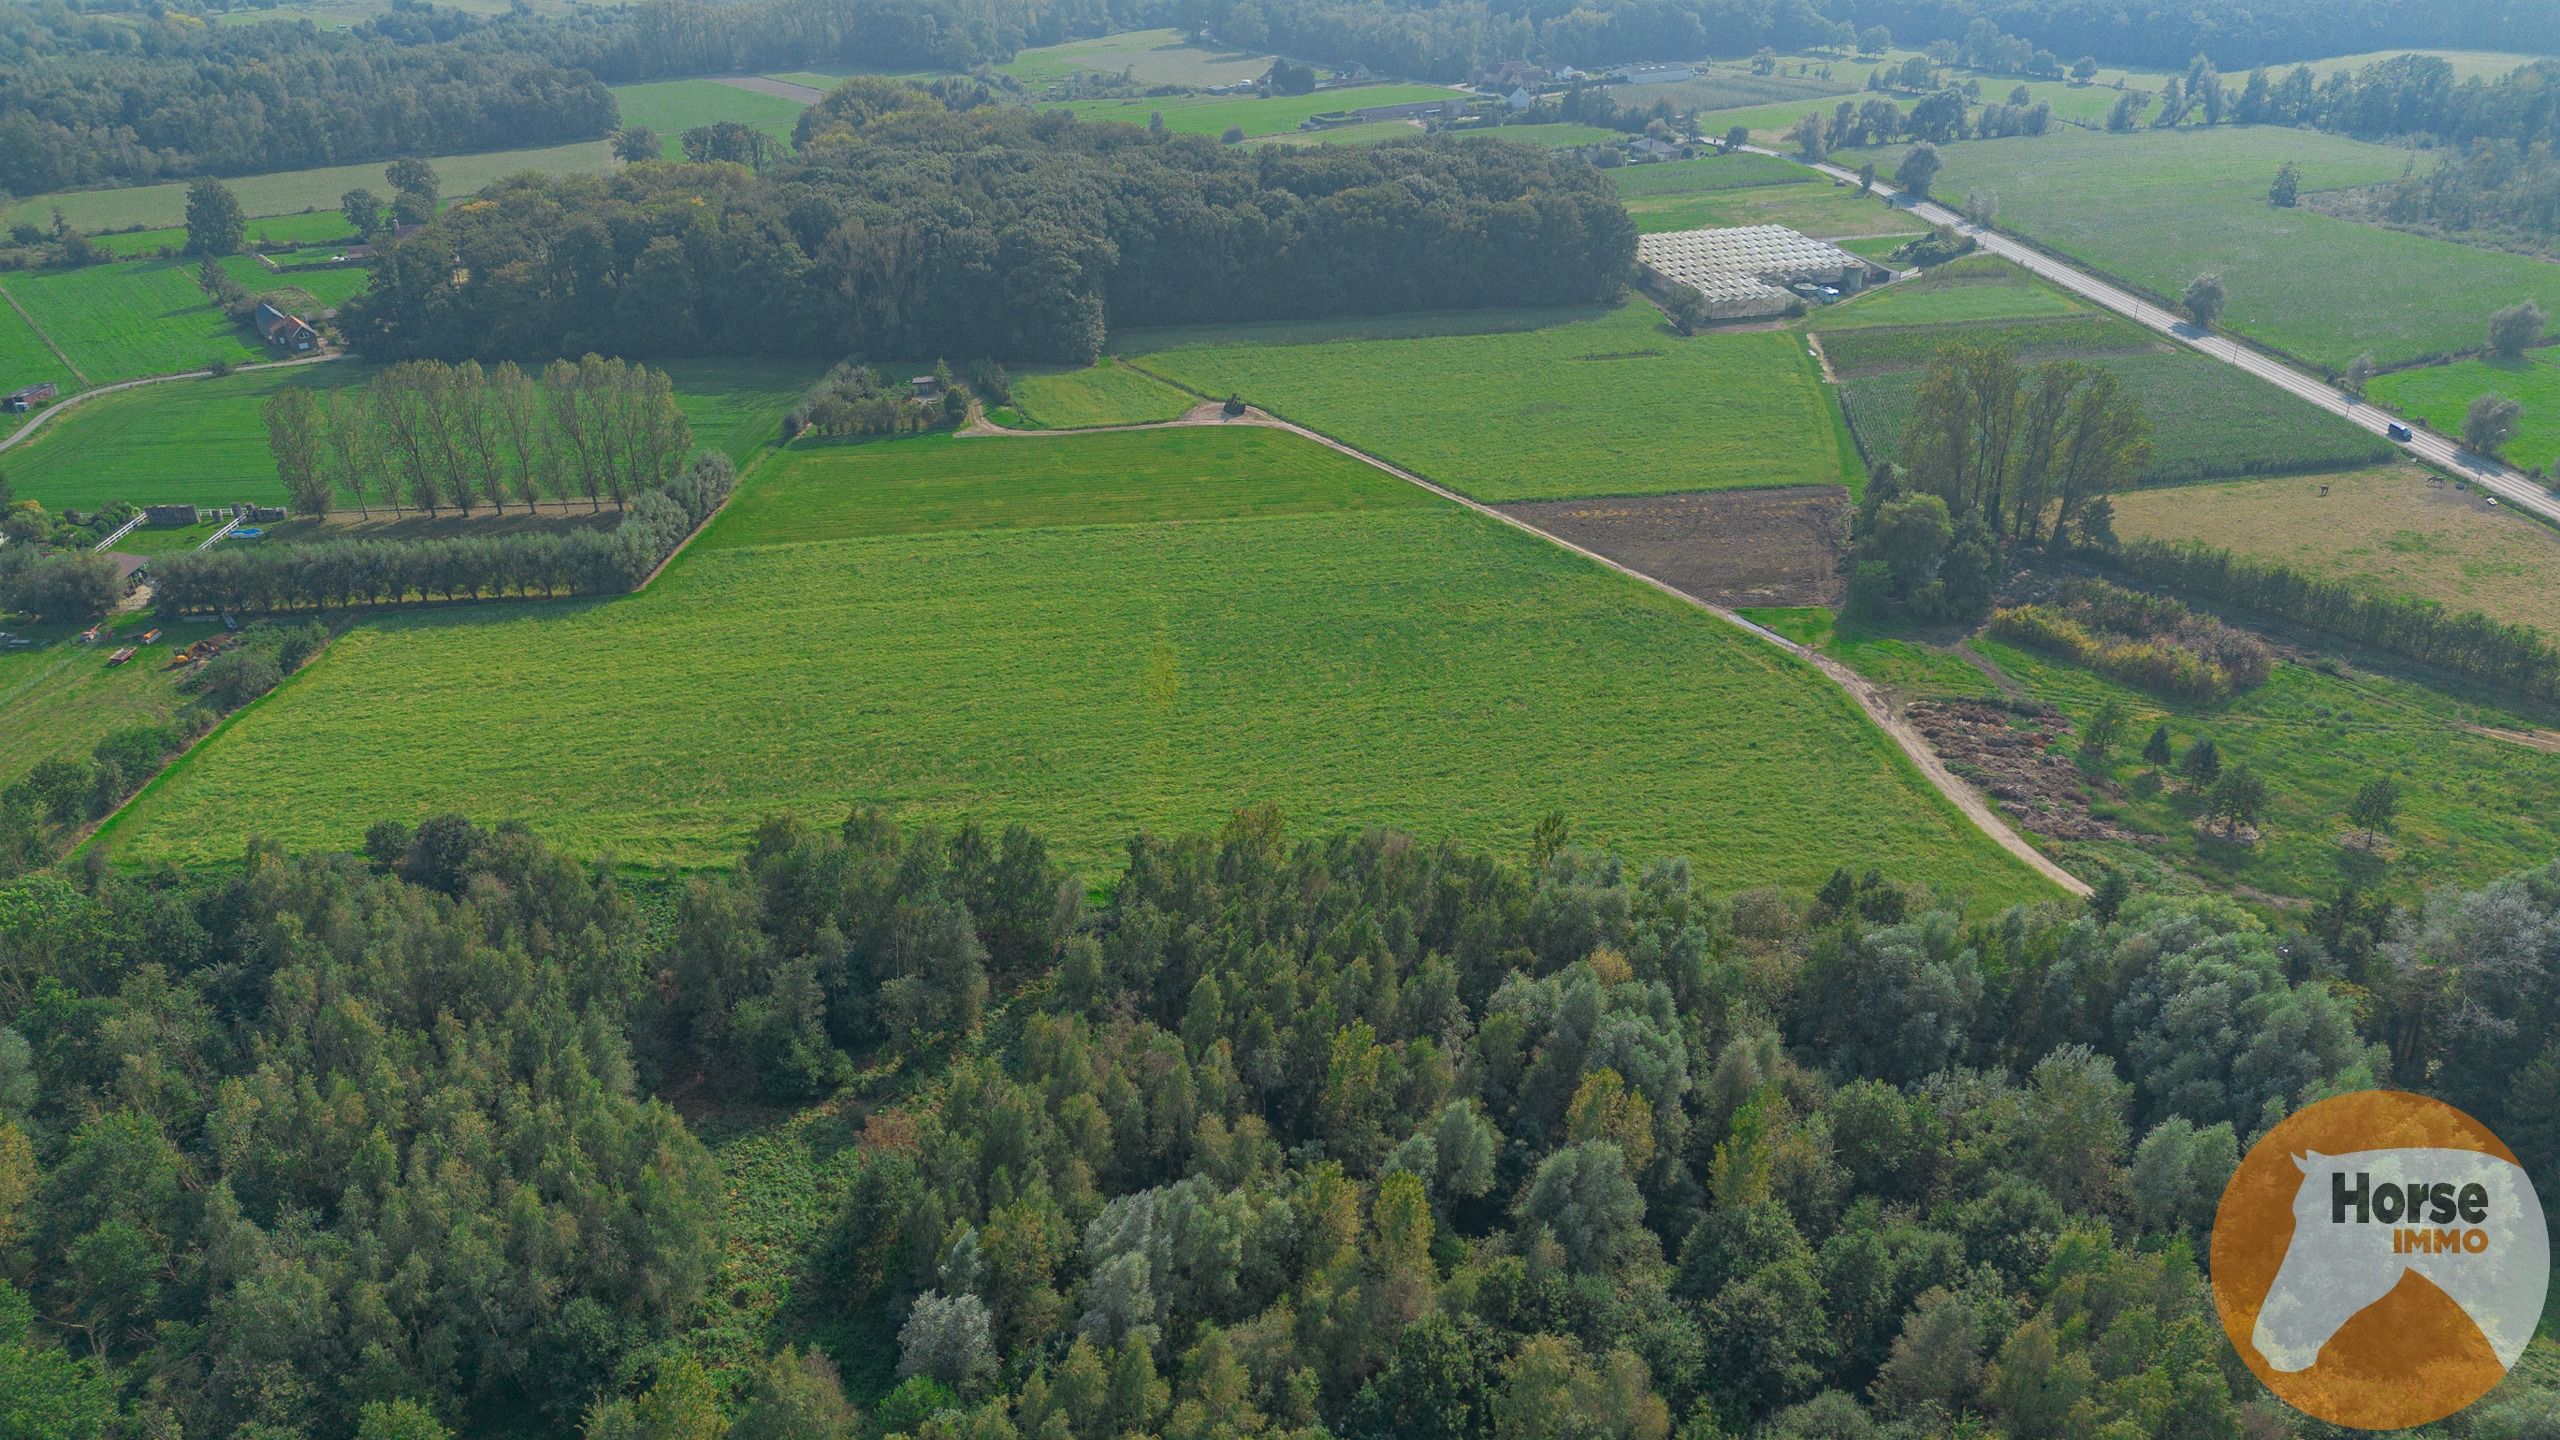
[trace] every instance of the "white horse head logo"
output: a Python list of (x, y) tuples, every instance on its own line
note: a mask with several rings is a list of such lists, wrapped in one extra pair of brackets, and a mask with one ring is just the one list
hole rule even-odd
[(2490, 1154), (2465, 1149), (2409, 1148), (2294, 1157), (2303, 1178), (2294, 1198), (2295, 1231), (2278, 1273), (2258, 1311), (2251, 1344), (2276, 1372), (2295, 1373), (2312, 1367), (2327, 1342), (2352, 1318), (2380, 1300), (2413, 1269), (2454, 1301), (2475, 1324), (2504, 1366), (2514, 1366), (2537, 1327), (2550, 1267), (2549, 1238), (2531, 1181), (2520, 1167)]

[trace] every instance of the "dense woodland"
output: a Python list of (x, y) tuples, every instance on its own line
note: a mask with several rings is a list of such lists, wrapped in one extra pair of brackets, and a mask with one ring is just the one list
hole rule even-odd
[[(1285, 844), (1276, 815), (1248, 812), (1217, 837), (1139, 838), (1099, 907), (1030, 833), (769, 823), (731, 872), (653, 891), (456, 817), (373, 829), (360, 857), (294, 859), (255, 846), (233, 876), (40, 874), (0, 892), (0, 1378), (37, 1377), (38, 1433), (299, 1436), (429, 1436), (510, 1421), (593, 1436), (1464, 1437), (2279, 1436), (2298, 1432), (2231, 1362), (2198, 1273), (2197, 1245), (2238, 1151), (2302, 1100), (2383, 1080), (2443, 1094), (2549, 1162), (2560, 1108), (2560, 871), (2540, 871), (2399, 915), (2273, 932), (2226, 901), (2124, 896), (1969, 920), (1924, 892), (1843, 871), (1816, 897), (1702, 894), (1678, 861), (1629, 868), (1546, 825), (1529, 864), (1373, 832)], [(657, 1092), (809, 1101), (853, 1083), (862, 1145), (761, 1352), (706, 1373), (685, 1336), (752, 1206)], [(2471, 1435), (2522, 1437), (2555, 1397), (2524, 1374), (2486, 1404)]]
[(1075, 363), (1093, 359), (1110, 327), (1604, 300), (1616, 294), (1633, 256), (1634, 231), (1605, 176), (1572, 156), (1524, 146), (1443, 140), (1246, 152), (1208, 140), (985, 104), (976, 86), (944, 84), (936, 93), (883, 81), (855, 81), (804, 113), (798, 158), (754, 174), (738, 166), (641, 165), (607, 176), (514, 179), (411, 236), (376, 261), (371, 290), (340, 316), (349, 343), (375, 357), (534, 358), (591, 350), (622, 354), (960, 355)]

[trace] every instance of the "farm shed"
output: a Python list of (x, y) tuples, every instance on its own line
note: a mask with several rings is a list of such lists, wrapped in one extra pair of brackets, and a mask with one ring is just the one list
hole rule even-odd
[(0, 409), (15, 413), (28, 412), (57, 398), (58, 386), (51, 382), (41, 382), (16, 389), (0, 397)]
[(1798, 298), (1788, 287), (1799, 285), (1829, 286), (1850, 293), (1888, 275), (1884, 269), (1841, 248), (1781, 226), (1767, 225), (1666, 233), (1639, 237), (1637, 260), (1641, 268), (1657, 282), (1696, 289), (1705, 300), (1708, 315), (1717, 318), (1747, 318), (1781, 313)]

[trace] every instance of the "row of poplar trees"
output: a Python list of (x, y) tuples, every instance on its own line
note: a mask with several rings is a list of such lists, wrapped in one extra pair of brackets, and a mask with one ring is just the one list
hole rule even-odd
[(275, 465), (294, 513), (318, 516), (344, 495), (368, 515), (373, 504), (424, 510), (493, 508), (582, 499), (598, 510), (608, 498), (618, 507), (672, 479), (692, 451), (692, 435), (664, 371), (590, 354), (578, 361), (556, 360), (534, 373), (508, 361), (486, 371), (476, 362), (409, 361), (381, 370), (368, 385), (320, 391), (301, 385), (283, 387), (263, 405), (263, 416)]

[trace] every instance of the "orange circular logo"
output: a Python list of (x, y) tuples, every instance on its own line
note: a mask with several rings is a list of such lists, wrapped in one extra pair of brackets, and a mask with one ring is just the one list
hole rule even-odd
[(2283, 1120), (2253, 1146), (2222, 1195), (2211, 1241), (2212, 1289), (2225, 1329), (2243, 1360), (2279, 1399), (2313, 1417), (2353, 1428), (2388, 1430), (2419, 1426), (2462, 1410), (2495, 1386), (2521, 1355), (2539, 1322), (2550, 1275), (2550, 1239), (2535, 1188), (2512, 1152), (2473, 1117), (2439, 1101), (2404, 1092), (2367, 1091), (2320, 1101)]

